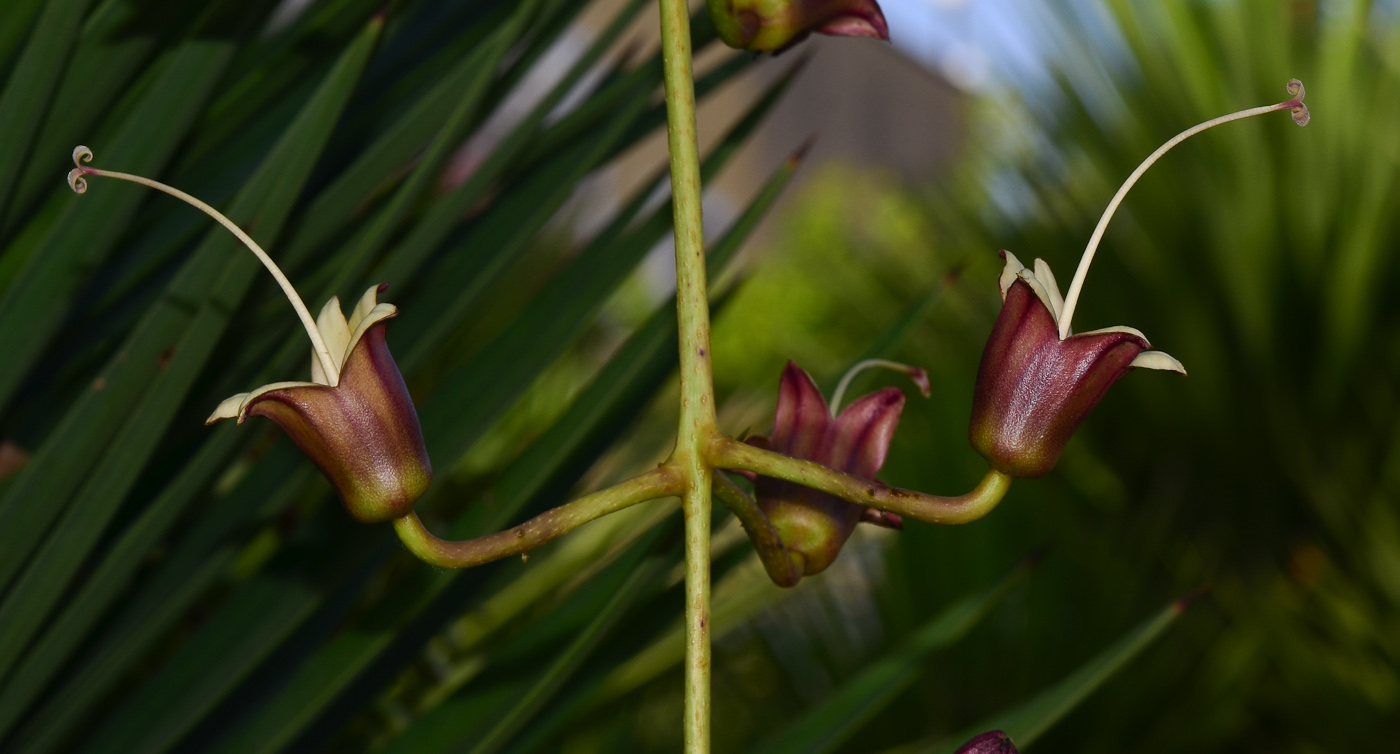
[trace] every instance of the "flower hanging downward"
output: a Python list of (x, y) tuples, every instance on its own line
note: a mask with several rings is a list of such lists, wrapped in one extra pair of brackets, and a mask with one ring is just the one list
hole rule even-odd
[(1038, 258), (1033, 271), (1024, 268), (1012, 253), (1002, 252), (1006, 262), (999, 284), (1004, 304), (984, 350), (978, 373), (969, 435), (973, 447), (988, 460), (994, 470), (1013, 476), (1034, 477), (1050, 472), (1076, 428), (1117, 380), (1135, 367), (1186, 373), (1180, 362), (1164, 353), (1152, 350), (1144, 335), (1131, 327), (1114, 327), (1073, 335), (1071, 321), (1091, 263), (1109, 222), (1130, 189), (1152, 164), (1183, 140), (1217, 125), (1271, 112), (1288, 111), (1300, 127), (1310, 122), (1303, 84), (1295, 79), (1287, 83), (1290, 100), (1224, 115), (1189, 128), (1167, 141), (1138, 166), (1114, 195), (1092, 234), (1066, 296), (1062, 297), (1048, 265)]
[(888, 28), (882, 12), (875, 0), (707, 0), (711, 16), (721, 39), (731, 47), (758, 52), (779, 52), (803, 40), (810, 32), (834, 36), (867, 37), (889, 40)]
[(970, 436), (973, 447), (997, 470), (1015, 477), (1037, 477), (1050, 472), (1076, 428), (1116, 381), (1134, 367), (1173, 371), (1186, 374), (1179, 361), (1164, 353), (1149, 350), (1150, 344), (1140, 332), (1130, 327), (1112, 327), (1059, 339), (1059, 322), (1062, 300), (1049, 266), (1037, 258), (1034, 272), (1023, 267), (1012, 253), (1003, 252), (1006, 262), (1000, 281), (1003, 306), (986, 345), (979, 368), (974, 397)]
[[(749, 443), (794, 457), (809, 460), (871, 480), (884, 462), (904, 404), (904, 393), (892, 386), (864, 396), (833, 417), (824, 398), (808, 374), (790, 361), (781, 378), (772, 438), (750, 438)], [(859, 506), (836, 497), (786, 481), (759, 476), (754, 486), (758, 503), (805, 576), (819, 573), (832, 563), (861, 520), (899, 529), (900, 517)]]
[(281, 287), (300, 318), (312, 344), (311, 382), (279, 382), (225, 399), (205, 423), (236, 417), (240, 424), (249, 416), (265, 416), (275, 421), (332, 482), (352, 517), (368, 524), (407, 516), (431, 482), (431, 469), (415, 408), (385, 342), (385, 322), (398, 313), (394, 305), (377, 303), (377, 296), (386, 286), (372, 287), (364, 294), (347, 321), (335, 296), (324, 306), (317, 321), (313, 321), (303, 301), (275, 263), (242, 229), (209, 205), (178, 189), (139, 176), (87, 167), (93, 156), (90, 149), (79, 145), (72, 153), (76, 167), (68, 175), (69, 186), (79, 194), (86, 193), (88, 176), (110, 177), (154, 188), (198, 208), (229, 230), (261, 261)]
[(335, 296), (326, 303), (316, 324), (337, 362), (339, 381), (332, 384), (314, 353), (311, 364), (312, 382), (277, 382), (225, 399), (205, 423), (234, 418), (241, 424), (248, 416), (264, 416), (275, 421), (332, 482), (352, 516), (365, 523), (391, 520), (408, 514), (431, 482), (431, 468), (414, 406), (385, 341), (385, 322), (398, 314), (395, 306), (376, 302), (377, 294), (388, 286), (368, 288), (347, 321)]

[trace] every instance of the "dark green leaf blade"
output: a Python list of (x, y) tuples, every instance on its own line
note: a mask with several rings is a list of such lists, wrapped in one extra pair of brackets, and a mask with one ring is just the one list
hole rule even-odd
[[(150, 456), (228, 324), (230, 312), (247, 291), (259, 266), (248, 255), (230, 256), (219, 227), (172, 282), (168, 297), (152, 308), (144, 325), (130, 338), (128, 351), (135, 354), (173, 338), (176, 344), (168, 357), (143, 366), (155, 374), (133, 412), (138, 419), (122, 423), (112, 446), (91, 473), (58, 526), (44, 542), (0, 608), (0, 679), (27, 645), (33, 632), (64, 592), (66, 584), (92, 548)], [(349, 47), (318, 92), (307, 104), (304, 115), (287, 131), (230, 210), (232, 214), (274, 239), (289, 213), (292, 203), (311, 171), (374, 48), (383, 23), (376, 21)], [(0, 703), (0, 734), (16, 720), (27, 698)], [(193, 315), (181, 316), (186, 303), (206, 299)], [(169, 321), (168, 335), (152, 321)], [(218, 284), (203, 291), (201, 281)], [(9, 688), (4, 688), (0, 700), (9, 698)], [(130, 564), (116, 568), (129, 571)]]
[[(35, 359), (56, 332), (88, 270), (101, 263), (131, 219), (134, 209), (144, 197), (140, 192), (110, 191), (82, 198), (67, 196), (62, 216), (0, 302), (0, 350), (7, 354), (7, 368), (0, 371), (0, 409), (8, 404)], [(233, 45), (224, 42), (196, 41), (179, 46), (159, 63), (159, 77), (148, 86), (114, 135), (90, 144), (99, 156), (132, 172), (155, 175), (170, 157), (233, 54)]]
[(70, 52), (79, 32), (89, 0), (51, 0), (46, 3), (24, 50), (0, 96), (0, 218), (4, 215), (7, 205), (30, 151), (31, 143), (47, 110), (57, 84), (70, 58)]
[(1038, 557), (1028, 559), (999, 583), (984, 591), (966, 597), (945, 608), (913, 633), (894, 651), (876, 660), (844, 684), (827, 700), (803, 713), (799, 718), (755, 747), (750, 751), (789, 754), (829, 752), (837, 749), (916, 679), (922, 669), (922, 664), (931, 653), (952, 645), (965, 636), (1027, 576), (1038, 561)]
[(1024, 750), (1140, 653), (1171, 626), (1189, 606), (1193, 598), (1188, 598), (1172, 604), (1154, 616), (1140, 624), (1058, 683), (1017, 707), (992, 716), (952, 738), (940, 738), (897, 748), (885, 754), (949, 754), (964, 742), (982, 733), (998, 729), (1007, 733), (1018, 747)]

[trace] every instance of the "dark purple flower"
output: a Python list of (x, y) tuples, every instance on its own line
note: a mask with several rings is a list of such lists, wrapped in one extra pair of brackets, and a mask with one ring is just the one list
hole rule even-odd
[(407, 515), (432, 481), (431, 467), (412, 400), (385, 342), (385, 321), (398, 313), (394, 305), (377, 303), (378, 287), (367, 290), (347, 322), (337, 298), (330, 299), (317, 318), (317, 329), (337, 363), (339, 376), (334, 385), (313, 353), (311, 382), (279, 382), (223, 400), (206, 423), (235, 417), (240, 424), (250, 416), (264, 416), (274, 420), (331, 481), (353, 518), (370, 524)]
[(721, 39), (731, 47), (759, 52), (777, 52), (799, 42), (812, 32), (838, 36), (868, 37), (889, 40), (888, 28), (882, 12), (875, 0), (707, 0), (711, 16)]
[[(898, 388), (885, 388), (858, 399), (833, 418), (822, 394), (806, 372), (790, 361), (781, 377), (772, 437), (768, 439), (752, 438), (750, 442), (793, 457), (814, 461), (838, 470), (871, 480), (882, 466), (904, 405), (904, 395)], [(775, 528), (789, 553), (800, 560), (804, 576), (819, 573), (832, 563), (858, 523), (863, 520), (898, 529), (900, 517), (869, 510), (836, 497), (789, 482), (761, 476), (754, 483), (758, 503)]]
[(1007, 262), (999, 283), (1004, 303), (987, 343), (979, 367), (969, 434), (973, 447), (988, 460), (994, 469), (1015, 477), (1036, 477), (1050, 472), (1076, 428), (1117, 380), (1135, 367), (1186, 373), (1180, 362), (1165, 353), (1148, 350), (1151, 346), (1141, 332), (1127, 327), (1115, 327), (1059, 337), (1062, 297), (1047, 264), (1037, 258), (1034, 272), (1023, 267), (1012, 253), (1002, 252)]
[(954, 754), (1018, 754), (1018, 750), (1015, 746), (1010, 737), (1001, 731), (997, 730), (979, 735), (970, 740), (957, 750)]

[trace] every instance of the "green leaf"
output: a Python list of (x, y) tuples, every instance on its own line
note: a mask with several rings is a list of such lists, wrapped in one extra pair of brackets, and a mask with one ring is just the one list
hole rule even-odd
[(942, 754), (953, 751), (964, 742), (984, 732), (1000, 730), (1008, 734), (1019, 748), (1024, 750), (1146, 648), (1180, 617), (1190, 603), (1190, 598), (1174, 603), (1132, 630), (1058, 683), (1017, 707), (992, 716), (951, 739), (902, 747), (886, 754), (925, 752)]
[(1188, 601), (1179, 601), (1169, 606), (1125, 635), (1121, 639), (1087, 662), (1064, 680), (1014, 709), (991, 717), (977, 732), (998, 729), (1003, 730), (1022, 748), (1030, 745), (1146, 648), (1180, 617), (1189, 605)]
[[(418, 309), (404, 313), (402, 330), (413, 333), (403, 362), (409, 369), (420, 365), (447, 337), (462, 318), (503, 272), (514, 255), (523, 248), (572, 193), (572, 187), (585, 175), (595, 169), (647, 103), (641, 99), (619, 114), (616, 121), (586, 140), (581, 140), (557, 159), (544, 166), (498, 203), (437, 264), (418, 297)], [(460, 194), (454, 193), (440, 200), (396, 253), (396, 261), (405, 260), (416, 268), (415, 258), (442, 240), (459, 213), (467, 208), (458, 206)], [(453, 458), (465, 449), (458, 443), (429, 443), (435, 454)], [(425, 412), (425, 436), (430, 436), (434, 412)], [(383, 276), (393, 285), (395, 277), (385, 269)]]
[(1038, 558), (1030, 558), (999, 583), (987, 590), (964, 598), (946, 608), (912, 633), (897, 649), (869, 664), (822, 703), (808, 710), (790, 724), (752, 749), (752, 751), (791, 754), (835, 751), (907, 688), (921, 673), (923, 664), (931, 653), (952, 645), (965, 636), (1025, 578), (1038, 562)]
[(32, 31), (32, 22), (43, 6), (42, 0), (12, 0), (5, 5), (6, 23), (0, 26), (0, 77), (5, 77), (12, 69), (10, 65), (12, 58), (24, 40)]
[[(12, 674), (0, 688), (0, 718), (0, 731), (9, 727), (8, 711), (24, 708), (68, 660), (94, 625), (124, 592), (144, 559), (167, 532), (176, 519), (224, 466), (244, 438), (234, 426), (225, 426), (211, 439), (125, 532), (93, 571), (93, 575), (67, 603), (65, 608), (27, 650)], [(102, 684), (94, 681), (84, 686), (88, 691), (101, 689)], [(147, 626), (158, 626), (161, 622), (148, 614)], [(193, 583), (208, 583), (185, 570)]]
[[(0, 585), (7, 584), (39, 540), (39, 535), (62, 512), (73, 490), (83, 481), (87, 469), (106, 451), (166, 350), (175, 345), (175, 340), (145, 337), (145, 331), (179, 333), (178, 327), (188, 315), (183, 306), (153, 309), (142, 328), (127, 341), (133, 346), (118, 354), (74, 404), (28, 464), (0, 498)], [(142, 194), (133, 187), (111, 186), (90, 196), (72, 197), (48, 239), (0, 303), (0, 349), (11, 358), (0, 372), (0, 406), (11, 397), (31, 363), (57, 329), (86, 270), (108, 251)], [(160, 142), (185, 130), (199, 104), (199, 94), (208, 90), (231, 54), (228, 44), (189, 43), (167, 58), (162, 72), (111, 145), (117, 164), (147, 173), (169, 157), (174, 146)]]
[(207, 624), (162, 665), (156, 675), (114, 709), (91, 734), (81, 752), (122, 754), (166, 752), (188, 734), (227, 694), (315, 612), (316, 608), (337, 588), (353, 592), (363, 588), (363, 578), (352, 578), (348, 587), (344, 583), (350, 572), (382, 561), (388, 545), (385, 531), (356, 526), (347, 521), (329, 534), (352, 554), (337, 562), (321, 563), (320, 571), (283, 572), (288, 566), (318, 554), (319, 547), (287, 551), (271, 569), (245, 583), (210, 619)]
[[(497, 594), (467, 615), (474, 620), (469, 631), (453, 630), (461, 669), (450, 674), (440, 700), (437, 688), (415, 705), (430, 709), (387, 747), (391, 752), (433, 752), (498, 750), (573, 676), (634, 604), (654, 596), (662, 576), (674, 568), (680, 555), (673, 546), (664, 555), (649, 554), (663, 538), (676, 536), (679, 522), (666, 511), (643, 512), (634, 508), (632, 518), (641, 518), (639, 536), (619, 539), (616, 530), (595, 538), (596, 529), (579, 532), (592, 541), (580, 548), (576, 539), (499, 587)], [(462, 711), (475, 708), (479, 699), (494, 698), (500, 677), (525, 680), (511, 695), (511, 705), (500, 705), (486, 718), (464, 715)], [(538, 618), (495, 646), (483, 646), (484, 636), (531, 607)], [(609, 559), (607, 550), (623, 551), (619, 557)], [(535, 660), (546, 652), (552, 657), (547, 663)]]
[[(89, 474), (61, 521), (25, 565), (26, 570), (0, 604), (0, 679), (5, 674), (59, 598), (131, 488), (227, 326), (230, 311), (243, 296), (261, 267), (249, 254), (233, 255), (223, 228), (216, 228), (173, 282), (165, 300), (153, 308), (125, 347), (129, 354), (152, 350), (146, 343), (160, 344), (174, 339), (173, 351), (145, 366), (146, 392), (131, 410), (135, 420), (122, 423), (111, 447)], [(306, 108), (235, 202), (229, 213), (268, 238), (275, 238), (351, 94), (377, 40), (381, 24), (373, 22), (347, 51)], [(19, 704), (0, 708), (0, 735), (18, 716)], [(191, 302), (201, 302), (195, 312), (188, 312)]]
[[(127, 675), (140, 668), (143, 662), (212, 585), (228, 577), (240, 552), (238, 546), (225, 540), (259, 510), (259, 502), (269, 512), (283, 511), (315, 473), (295, 451), (273, 455), (272, 462), (263, 462), (248, 481), (264, 484), (246, 484), (219, 500), (201, 517), (192, 531), (184, 532), (156, 573), (145, 580), (133, 595), (118, 591), (111, 597), (123, 597), (120, 613), (109, 621), (98, 647), (84, 654), (77, 666), (29, 718), (17, 737), (25, 752), (50, 752), (75, 730)], [(61, 647), (49, 656), (55, 664), (62, 662)], [(41, 681), (24, 690), (32, 693), (42, 686)], [(22, 677), (18, 672), (13, 682), (17, 688)], [(52, 673), (56, 666), (43, 670)]]
[(46, 3), (38, 20), (0, 98), (0, 215), (2, 217), (29, 152), (31, 143), (47, 110), (57, 83), (70, 58), (70, 53), (86, 12), (88, 0), (51, 0)]
[[(57, 331), (88, 271), (103, 262), (143, 197), (143, 191), (108, 190), (84, 197), (66, 196), (63, 214), (41, 246), (37, 247), (20, 276), (0, 300), (0, 352), (7, 353), (7, 368), (0, 371), (0, 407), (6, 407), (32, 364)], [(157, 73), (114, 135), (89, 143), (106, 164), (119, 165), (128, 171), (152, 176), (173, 156), (174, 150), (232, 55), (232, 44), (198, 40), (187, 43), (165, 56)]]
[[(435, 429), (433, 416), (447, 417), (455, 438), (448, 447), (465, 448), (512, 404), (529, 384), (531, 376), (539, 373), (582, 333), (598, 309), (670, 229), (672, 212), (669, 201), (623, 237), (623, 231), (653, 191), (653, 186), (644, 184), (633, 201), (534, 297), (534, 302), (509, 327), (446, 379), (453, 387), (434, 396), (425, 418), (425, 433), (435, 438), (446, 435), (446, 431)], [(771, 85), (701, 164), (702, 181), (716, 175), (738, 151), (781, 96), (791, 79), (789, 74)], [(749, 209), (761, 216), (768, 204), (761, 203)], [(746, 237), (750, 227), (740, 229), (739, 237)]]
[(433, 136), (425, 152), (386, 208), (381, 208), (356, 242), (362, 249), (352, 259), (371, 253), (440, 171), (451, 149), (456, 147), (478, 119), (477, 111), (504, 55), (517, 40), (538, 1), (520, 3), (511, 17), (465, 56), (463, 62), (399, 119), (316, 199), (307, 214), (308, 219), (289, 246), (288, 263), (295, 264), (339, 230), (362, 207), (358, 205), (421, 149), (426, 136)]
[[(447, 238), (460, 219), (486, 197), (487, 192), (514, 162), (519, 154), (537, 138), (540, 126), (586, 71), (587, 67), (575, 67), (527, 114), (460, 186), (431, 204), (420, 221), (396, 247), (376, 274), (394, 286), (406, 284), (429, 257)], [(601, 128), (580, 137), (577, 148), (554, 160), (564, 170), (576, 162), (579, 151), (592, 157), (583, 161), (583, 172), (590, 170), (618, 137), (619, 125)], [(541, 221), (540, 214), (547, 218), (562, 201), (539, 198), (527, 201), (532, 209), (538, 203), (540, 210), (515, 215), (502, 209), (495, 209), (493, 215), (507, 215), (506, 220), (515, 220), (518, 225), (533, 232)], [(527, 192), (544, 194), (549, 188), (570, 187), (579, 179), (560, 176), (539, 180), (539, 186)], [(614, 113), (622, 126), (635, 117), (643, 102), (635, 105), (624, 106)], [(585, 60), (596, 59), (607, 46), (594, 45), (585, 56)], [(616, 21), (605, 33), (613, 36), (625, 27)], [(630, 6), (622, 10), (624, 16), (637, 10)], [(644, 96), (641, 91), (634, 91), (638, 99)]]
[[(470, 749), (471, 754), (491, 754), (501, 750), (548, 701), (572, 675), (629, 608), (674, 563), (675, 557), (653, 556), (643, 563), (635, 565), (626, 559), (617, 565), (632, 572), (597, 612), (596, 617), (577, 634), (577, 638), (555, 658), (553, 662), (514, 707), (501, 716), (488, 733)], [(648, 549), (655, 540), (654, 536), (635, 547), (640, 550)]]
[(155, 32), (133, 33), (122, 28), (137, 10), (130, 3), (109, 1), (99, 4), (90, 14), (54, 93), (51, 105), (33, 142), (32, 154), (7, 207), (0, 211), (0, 230), (7, 232), (32, 210), (40, 197), (48, 197), (46, 204), (65, 197), (66, 188), (53, 179), (71, 169), (70, 154), (73, 146), (91, 139), (95, 126), (146, 64), (157, 41)]

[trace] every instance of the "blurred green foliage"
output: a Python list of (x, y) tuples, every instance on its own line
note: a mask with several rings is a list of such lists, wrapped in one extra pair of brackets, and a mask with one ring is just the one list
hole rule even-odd
[[(649, 201), (654, 183), (606, 205), (599, 232), (575, 238), (567, 221), (580, 182), (661, 126), (659, 62), (648, 52), (599, 63), (646, 3), (628, 2), (596, 45), (504, 133), (484, 127), (585, 6), (563, 0), (394, 3), (381, 25), (378, 1), (322, 0), (288, 26), (267, 31), (269, 4), (14, 0), (0, 41), (0, 440), (30, 460), (0, 477), (0, 750), (22, 752), (675, 751), (681, 738), (679, 521), (673, 504), (662, 500), (594, 523), (529, 558), (455, 574), (410, 559), (385, 528), (353, 525), (311, 467), (268, 425), (205, 429), (200, 421), (226, 395), (306, 370), (306, 345), (284, 303), (248, 258), (198, 214), (135, 187), (98, 182), (81, 198), (60, 185), (73, 144), (88, 143), (102, 167), (152, 174), (226, 208), (278, 257), (312, 306), (387, 278), (402, 315), (388, 329), (417, 401), (440, 480), (419, 508), (435, 531), (458, 538), (492, 530), (650, 462), (671, 448), (675, 315), (628, 295), (640, 260), (669, 233), (669, 207)], [(839, 165), (815, 173), (735, 285), (719, 291), (714, 350), (725, 430), (766, 432), (781, 364), (795, 358), (827, 388), (863, 355), (893, 355), (931, 370), (934, 396), (909, 402), (884, 475), (891, 483), (949, 494), (965, 491), (985, 468), (964, 440), (974, 374), (996, 307), (997, 248), (1048, 260), (1065, 280), (1116, 183), (1162, 140), (1203, 118), (1280, 98), (1291, 75), (1307, 82), (1314, 123), (1300, 131), (1283, 116), (1231, 125), (1178, 148), (1136, 188), (1110, 232), (1081, 302), (1080, 329), (1131, 324), (1186, 364), (1192, 377), (1134, 373), (1099, 407), (1050, 477), (1018, 483), (997, 512), (972, 526), (861, 532), (829, 573), (786, 592), (769, 584), (734, 522), (721, 511), (715, 524), (715, 751), (944, 751), (971, 726), (1005, 725), (1037, 750), (1087, 752), (1382, 750), (1400, 715), (1400, 548), (1397, 300), (1382, 285), (1394, 275), (1400, 34), (1392, 4), (1247, 0), (1160, 3), (1117, 0), (1053, 11), (1036, 21), (1051, 46), (1055, 92), (997, 93), (973, 101), (956, 176), (928, 191)], [(729, 261), (793, 174), (782, 166), (734, 224), (709, 240), (716, 268)], [(712, 175), (731, 157), (783, 88), (780, 82), (707, 160)], [(700, 71), (701, 97), (750, 65), (741, 55)], [(1205, 583), (1212, 589), (1180, 622), (1169, 603)], [(471, 138), (464, 182), (442, 181), (461, 143)], [(571, 111), (554, 107), (598, 63)], [(1050, 556), (1030, 575), (1023, 556), (1047, 544)], [(896, 381), (868, 373), (856, 391)], [(701, 16), (696, 49), (714, 42)]]
[[(1019, 483), (991, 517), (961, 530), (911, 526), (895, 540), (883, 604), (896, 636), (968, 583), (983, 583), (1015, 553), (1048, 541), (1055, 552), (1020, 595), (871, 723), (854, 752), (974, 718), (1051, 683), (1160, 600), (1206, 584), (1211, 592), (1179, 628), (1036, 747), (1057, 751), (1340, 751), (1387, 748), (1400, 719), (1400, 589), (1400, 465), (1396, 386), (1400, 384), (1400, 300), (1384, 291), (1400, 272), (1395, 88), (1400, 84), (1400, 23), (1393, 3), (1254, 1), (1160, 3), (1123, 1), (1051, 9), (1032, 21), (1051, 50), (1053, 89), (987, 95), (974, 104), (958, 173), (938, 189), (910, 192), (874, 178), (834, 170), (807, 192), (769, 268), (778, 281), (756, 276), (745, 297), (767, 285), (774, 305), (752, 300), (751, 320), (782, 322), (773, 332), (719, 331), (760, 351), (781, 338), (829, 380), (862, 349), (931, 276), (964, 262), (962, 280), (897, 352), (934, 372), (934, 398), (909, 404), (884, 475), (892, 483), (937, 491), (963, 490), (982, 466), (963, 440), (980, 344), (995, 313), (996, 248), (1045, 259), (1067, 281), (1096, 219), (1119, 182), (1157, 145), (1198, 120), (1283, 98), (1290, 76), (1306, 81), (1314, 122), (1300, 130), (1283, 115), (1228, 125), (1186, 143), (1151, 170), (1120, 211), (1085, 287), (1077, 329), (1129, 324), (1187, 365), (1189, 379), (1145, 372), (1127, 376), (1087, 422), (1054, 475)], [(835, 277), (850, 297), (819, 298)], [(781, 334), (795, 321), (811, 328), (790, 339)]]

